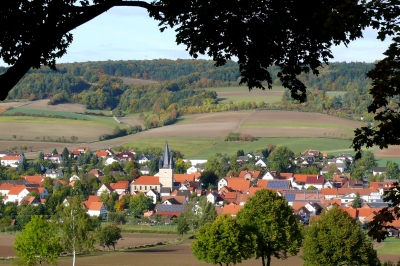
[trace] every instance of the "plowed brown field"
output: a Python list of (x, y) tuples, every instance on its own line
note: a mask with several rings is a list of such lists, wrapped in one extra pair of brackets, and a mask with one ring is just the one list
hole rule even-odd
[[(194, 266), (211, 265), (195, 259), (190, 249), (191, 242), (185, 242), (180, 244), (158, 247), (139, 251), (109, 252), (103, 252), (93, 255), (77, 256), (76, 261), (77, 265), (119, 265), (150, 266), (154, 265), (179, 266)], [(117, 247), (118, 248), (148, 244), (176, 239), (176, 235), (140, 234), (123, 234), (124, 240), (119, 241)], [(0, 257), (14, 256), (15, 252), (12, 247), (15, 235), (2, 234), (0, 237)], [(302, 265), (304, 261), (298, 256), (290, 257), (286, 260), (281, 260), (273, 259), (271, 265), (287, 266)], [(242, 262), (241, 265), (248, 266), (260, 266), (261, 260), (250, 259)], [(72, 261), (72, 257), (63, 257), (58, 260), (58, 265), (63, 266), (71, 265)], [(389, 260), (396, 261), (399, 259), (399, 255), (379, 255), (381, 261)], [(0, 261), (0, 265), (11, 265), (11, 261)]]

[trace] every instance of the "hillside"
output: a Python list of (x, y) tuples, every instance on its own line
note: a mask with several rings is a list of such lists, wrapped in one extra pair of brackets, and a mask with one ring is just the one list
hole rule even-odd
[[(157, 127), (175, 123), (178, 116), (187, 114), (256, 109), (296, 110), (329, 114), (346, 118), (364, 117), (365, 121), (372, 121), (372, 117), (367, 112), (367, 106), (372, 102), (368, 93), (369, 81), (365, 76), (366, 72), (373, 67), (373, 64), (363, 63), (333, 63), (320, 69), (320, 73), (318, 77), (311, 74), (303, 74), (299, 77), (308, 87), (308, 102), (301, 104), (292, 99), (287, 90), (280, 86), (280, 82), (277, 76), (279, 70), (275, 67), (270, 67), (274, 85), (273, 93), (264, 92), (257, 89), (251, 94), (245, 86), (238, 86), (240, 75), (237, 64), (233, 62), (229, 62), (224, 66), (216, 68), (214, 62), (205, 60), (161, 60), (127, 61), (112, 61), (63, 64), (58, 65), (58, 71), (54, 72), (48, 69), (32, 70), (10, 92), (7, 100), (22, 99), (34, 100), (49, 99), (49, 104), (68, 103), (84, 104), (88, 112), (92, 110), (112, 110), (116, 116), (123, 116), (130, 113), (144, 113), (141, 117), (146, 128)], [(0, 68), (1, 73), (5, 68)]]

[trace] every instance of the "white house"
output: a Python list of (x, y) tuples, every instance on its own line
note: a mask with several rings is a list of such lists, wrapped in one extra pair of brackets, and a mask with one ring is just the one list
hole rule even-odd
[(373, 170), (373, 175), (380, 175), (386, 172), (386, 167), (374, 167)]
[(88, 211), (89, 216), (100, 216), (103, 218), (105, 218), (107, 216), (107, 212), (106, 207), (105, 207), (103, 202), (91, 202), (89, 206)]
[(119, 161), (114, 158), (110, 158), (112, 157), (108, 158), (107, 158), (104, 164), (105, 166), (110, 165), (114, 162), (118, 162)]
[(215, 204), (217, 200), (218, 196), (218, 194), (212, 191), (206, 196), (208, 202), (209, 202), (213, 204)]
[(259, 159), (255, 164), (255, 166), (259, 166), (265, 168), (267, 167), (266, 163), (263, 159)]
[(98, 189), (97, 194), (97, 196), (99, 196), (103, 193), (106, 193), (110, 195), (114, 190), (113, 190), (110, 185), (111, 184), (105, 183)]
[(3, 196), (7, 196), (11, 188), (15, 186), (12, 184), (1, 184), (0, 187), (0, 194)]
[(70, 177), (69, 182), (71, 182), (75, 181), (80, 180), (79, 176), (75, 175), (74, 175)]
[(18, 167), (18, 165), (22, 162), (23, 158), (23, 156), (21, 155), (9, 155), (1, 158), (1, 165), (4, 166)]
[(271, 180), (275, 179), (273, 175), (270, 171), (267, 171), (262, 178), (264, 180)]
[(155, 190), (152, 189), (145, 193), (146, 196), (152, 198), (153, 205), (154, 204), (156, 204), (158, 200), (159, 197), (158, 194)]
[(20, 201), (26, 196), (30, 193), (25, 186), (14, 186), (9, 190), (5, 203), (10, 202), (17, 203), (18, 205)]
[(228, 185), (228, 183), (226, 179), (224, 178), (223, 178), (219, 181), (218, 182), (218, 191), (223, 187)]
[(197, 173), (198, 171), (198, 170), (195, 166), (191, 166), (191, 167), (187, 169), (187, 174)]

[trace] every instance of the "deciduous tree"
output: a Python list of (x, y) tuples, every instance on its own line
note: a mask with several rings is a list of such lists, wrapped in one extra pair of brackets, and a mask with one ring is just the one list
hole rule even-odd
[(309, 266), (322, 265), (330, 266), (343, 265), (380, 265), (376, 250), (374, 250), (372, 243), (362, 231), (356, 221), (345, 211), (335, 206), (328, 210), (322, 212), (321, 217), (316, 221), (311, 221), (309, 227), (305, 230), (305, 234), (302, 257), (305, 261), (305, 265)]
[(58, 257), (62, 251), (61, 240), (57, 233), (56, 224), (49, 222), (42, 216), (32, 216), (31, 222), (27, 223), (21, 234), (18, 234), (15, 239), (13, 248), (17, 251), (17, 255), (21, 258), (24, 265), (36, 265), (38, 261), (41, 266), (43, 261), (54, 266)]
[(148, 197), (143, 193), (139, 193), (135, 195), (133, 195), (130, 199), (129, 206), (129, 210), (128, 210), (132, 215), (137, 216), (142, 216), (145, 211), (150, 210), (152, 209), (154, 205), (152, 199), (153, 198)]
[(238, 212), (237, 217), (239, 223), (246, 228), (249, 232), (253, 232), (256, 236), (257, 244), (254, 251), (257, 259), (261, 258), (263, 266), (270, 266), (272, 257), (280, 259), (286, 259), (289, 255), (295, 255), (298, 253), (302, 243), (302, 227), (300, 223), (293, 213), (293, 209), (288, 204), (285, 198), (280, 196), (274, 191), (263, 189), (256, 192), (255, 195), (249, 198), (243, 209)]
[(118, 227), (114, 225), (105, 225), (107, 226), (100, 227), (96, 230), (94, 236), (96, 241), (103, 249), (104, 251), (105, 246), (107, 246), (109, 250), (111, 245), (115, 251), (115, 246), (116, 242), (122, 238), (121, 229)]
[(257, 244), (256, 241), (256, 236), (251, 232), (246, 232), (243, 226), (238, 223), (236, 219), (227, 214), (218, 217), (214, 222), (205, 224), (204, 226), (200, 227), (196, 235), (196, 241), (192, 243), (191, 248), (195, 257), (199, 260), (209, 263), (217, 264), (229, 266), (229, 265), (239, 263), (254, 256), (254, 250)]

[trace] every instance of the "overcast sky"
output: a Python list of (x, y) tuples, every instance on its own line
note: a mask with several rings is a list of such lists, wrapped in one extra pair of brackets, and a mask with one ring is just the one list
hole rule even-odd
[[(178, 46), (175, 42), (174, 30), (170, 30), (160, 33), (156, 21), (152, 20), (144, 9), (128, 7), (116, 7), (74, 30), (74, 39), (66, 55), (56, 61), (59, 63), (114, 60), (132, 60), (155, 59), (165, 58), (168, 59), (187, 59), (191, 58), (185, 50), (185, 46)], [(342, 46), (332, 48), (335, 58), (331, 61), (346, 61), (371, 62), (383, 58), (382, 54), (388, 46), (388, 42), (383, 43), (376, 39), (376, 33), (372, 30), (366, 30), (364, 34), (364, 38), (350, 44), (348, 49)], [(0, 65), (6, 65), (0, 61)]]

